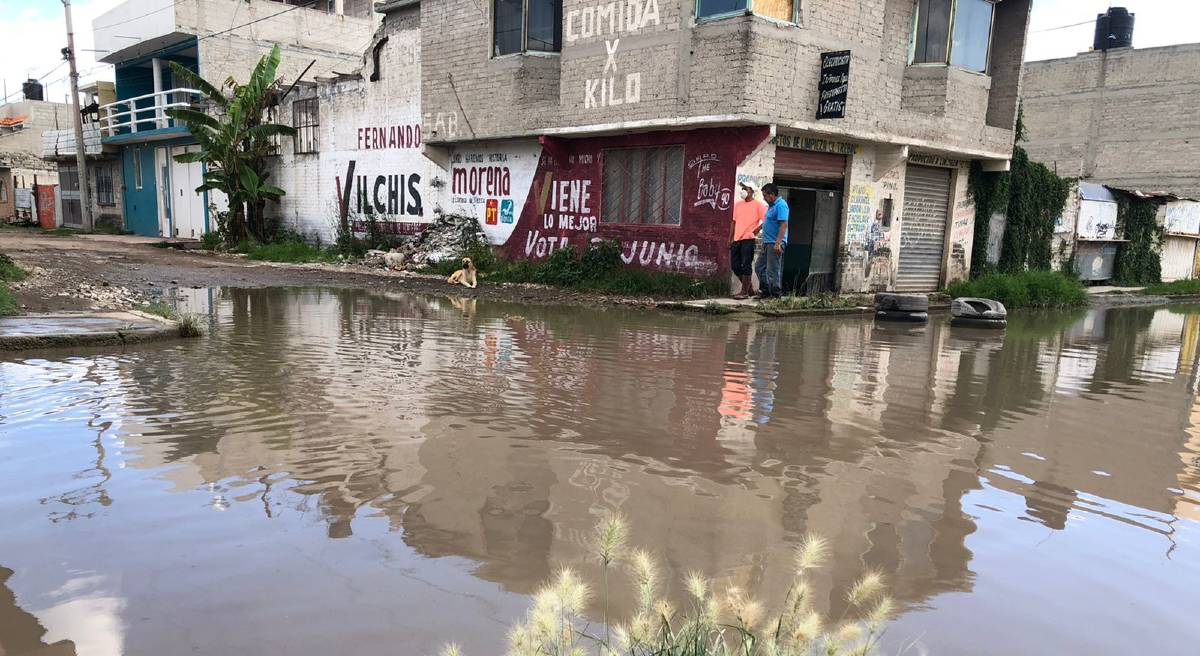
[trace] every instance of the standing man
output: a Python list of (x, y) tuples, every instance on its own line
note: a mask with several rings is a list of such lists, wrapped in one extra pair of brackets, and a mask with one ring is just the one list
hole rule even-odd
[(740, 289), (732, 298), (739, 300), (747, 299), (753, 292), (751, 279), (755, 249), (756, 236), (761, 228), (766, 212), (766, 206), (755, 198), (755, 191), (753, 186), (747, 183), (741, 183), (740, 196), (734, 206), (730, 237), (731, 269), (740, 282)]
[(782, 296), (782, 265), (783, 253), (787, 243), (788, 225), (790, 211), (786, 201), (778, 195), (778, 188), (772, 182), (763, 186), (763, 195), (768, 207), (762, 225), (762, 244), (758, 252), (754, 267), (759, 280), (760, 291), (758, 296), (764, 299)]

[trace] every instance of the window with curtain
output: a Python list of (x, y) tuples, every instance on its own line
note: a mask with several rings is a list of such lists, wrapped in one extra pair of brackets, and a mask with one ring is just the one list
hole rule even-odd
[(989, 60), (994, 4), (991, 0), (917, 0), (910, 63), (917, 64), (931, 63), (946, 64), (978, 72), (987, 72)]
[(679, 225), (681, 220), (683, 166), (684, 150), (682, 146), (616, 149), (603, 151), (602, 209), (601, 218), (602, 223), (625, 224)]
[(523, 52), (560, 52), (562, 41), (562, 0), (495, 0), (493, 15), (493, 56), (499, 56)]

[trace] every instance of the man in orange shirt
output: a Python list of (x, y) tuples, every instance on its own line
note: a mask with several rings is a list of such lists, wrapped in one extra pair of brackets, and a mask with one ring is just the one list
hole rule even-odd
[(755, 188), (747, 183), (740, 183), (740, 196), (734, 205), (730, 237), (731, 269), (740, 282), (740, 289), (732, 298), (740, 300), (746, 299), (753, 293), (751, 276), (755, 251), (756, 236), (761, 227), (766, 211), (766, 205), (755, 199)]

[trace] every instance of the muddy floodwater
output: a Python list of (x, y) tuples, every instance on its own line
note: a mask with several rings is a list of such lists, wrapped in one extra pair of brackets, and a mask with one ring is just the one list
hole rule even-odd
[[(858, 319), (753, 323), (630, 311), (526, 306), (339, 290), (197, 290), (180, 301), (210, 318), (207, 338), (107, 351), (0, 355), (0, 654), (152, 655), (177, 654), (431, 654), (451, 639), (476, 656), (501, 653), (507, 625), (522, 616), (538, 583), (566, 564), (595, 576), (589, 541), (596, 519), (617, 508), (630, 520), (634, 541), (658, 554), (673, 579), (695, 568), (778, 604), (791, 573), (792, 548), (809, 531), (829, 539), (834, 561), (814, 579), (820, 607), (837, 615), (847, 588), (867, 565), (885, 571), (901, 612), (886, 634), (884, 654), (1112, 654), (1193, 653), (1200, 642), (1200, 369), (1200, 307), (1117, 309), (1018, 317), (1005, 335), (949, 328), (939, 316), (927, 327), (883, 327)], [(615, 576), (614, 614), (628, 608), (631, 594)]]

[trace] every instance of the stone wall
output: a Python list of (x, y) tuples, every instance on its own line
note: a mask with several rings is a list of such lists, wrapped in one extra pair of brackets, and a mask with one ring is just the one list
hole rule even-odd
[(1200, 197), (1200, 115), (1195, 106), (1200, 90), (1200, 43), (1159, 48), (1129, 49), (1085, 53), (1071, 58), (1027, 63), (1023, 108), (1028, 140), (1025, 146), (1031, 158), (1053, 168), (1062, 176), (1082, 177), (1119, 188), (1165, 191), (1188, 197)]

